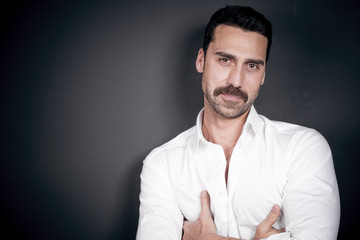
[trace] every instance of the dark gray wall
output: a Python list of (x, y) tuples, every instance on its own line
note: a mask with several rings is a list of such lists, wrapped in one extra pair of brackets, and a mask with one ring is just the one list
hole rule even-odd
[(200, 78), (194, 67), (196, 53), (201, 44), (203, 28), (211, 14), (220, 7), (230, 3), (249, 5), (262, 12), (274, 23), (274, 41), (265, 83), (256, 105), (258, 112), (272, 119), (296, 123), (317, 129), (327, 138), (332, 149), (341, 194), (342, 214), (339, 239), (349, 238), (357, 229), (360, 214), (359, 177), (360, 118), (358, 93), (360, 89), (359, 68), (360, 25), (359, 8), (355, 1), (297, 0), (255, 1), (138, 1), (114, 1), (42, 1), (15, 2), (11, 5), (1, 4), (1, 134), (2, 138), (1, 157), (1, 216), (5, 223), (1, 225), (1, 236), (7, 235), (9, 239), (134, 239), (137, 225), (138, 211), (139, 177), (143, 159), (151, 150), (194, 124), (196, 116), (202, 105)]

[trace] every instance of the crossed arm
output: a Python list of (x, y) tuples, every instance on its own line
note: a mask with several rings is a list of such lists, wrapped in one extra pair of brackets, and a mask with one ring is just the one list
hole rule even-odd
[[(283, 204), (284, 206), (284, 216), (287, 233), (272, 228), (273, 224), (279, 216), (280, 209), (276, 205), (264, 220), (256, 227), (255, 239), (261, 239), (270, 237), (272, 239), (336, 239), (339, 217), (339, 209), (338, 194), (335, 188), (337, 184), (331, 184), (331, 180), (336, 181), (335, 178), (327, 180), (321, 172), (304, 177), (300, 180), (289, 181), (284, 190)], [(207, 239), (205, 240), (235, 239), (221, 237), (216, 235), (216, 228), (209, 209), (210, 198), (206, 192), (201, 198), (201, 211), (197, 220), (190, 222), (184, 222), (182, 213), (177, 205), (174, 194), (168, 179), (162, 175), (155, 172), (153, 168), (149, 166), (145, 163), (142, 175), (142, 190), (140, 196), (140, 215), (137, 236), (137, 240), (149, 239), (160, 240), (179, 239), (188, 240), (195, 239), (200, 240)], [(326, 164), (320, 169), (325, 169), (329, 168), (332, 169), (331, 165)], [(184, 233), (183, 237), (181, 226), (183, 226)]]
[[(238, 240), (235, 238), (221, 237), (216, 234), (216, 227), (214, 222), (211, 216), (210, 207), (210, 197), (206, 190), (201, 192), (200, 199), (201, 209), (199, 217), (196, 221), (192, 222), (184, 221), (183, 231), (184, 230), (183, 240)], [(274, 205), (270, 212), (264, 220), (258, 226), (255, 233), (254, 240), (264, 239), (274, 234), (280, 233), (285, 231), (285, 229), (278, 230), (273, 228), (272, 226), (280, 215), (280, 208), (278, 205)]]
[[(267, 238), (274, 239), (320, 239), (335, 240), (339, 224), (340, 206), (337, 185), (330, 151), (323, 139), (315, 136), (301, 138), (303, 143), (292, 152), (292, 160), (288, 166), (285, 185), (281, 190), (284, 222), (286, 227), (286, 231), (273, 229), (272, 226), (279, 214), (279, 207), (275, 206), (263, 222), (257, 226), (254, 238), (259, 239)], [(174, 186), (170, 176), (166, 153), (156, 153), (156, 162), (152, 156), (145, 161), (141, 177), (140, 214), (137, 236), (138, 240), (181, 239), (185, 240), (198, 239), (228, 239), (216, 235), (216, 229), (209, 210), (209, 197), (201, 198), (201, 213), (196, 221), (184, 223), (182, 211), (177, 200), (178, 195), (174, 194)], [(181, 234), (183, 225), (184, 236)]]

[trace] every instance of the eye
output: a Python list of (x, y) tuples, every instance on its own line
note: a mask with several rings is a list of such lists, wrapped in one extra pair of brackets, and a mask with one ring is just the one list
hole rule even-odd
[(223, 63), (230, 63), (230, 59), (226, 57), (222, 57), (218, 59), (220, 60), (219, 61)]
[(259, 66), (258, 65), (253, 63), (250, 63), (247, 65), (249, 69), (254, 70), (260, 69), (259, 68)]

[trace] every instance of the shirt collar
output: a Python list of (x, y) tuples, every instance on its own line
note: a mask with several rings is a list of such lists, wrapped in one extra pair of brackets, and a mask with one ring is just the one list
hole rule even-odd
[[(252, 106), (246, 121), (244, 127), (248, 127), (250, 126), (252, 130), (258, 138), (264, 139), (264, 123), (260, 116), (257, 112), (254, 106)], [(246, 126), (247, 125), (249, 126)]]
[[(245, 134), (249, 134), (247, 133), (252, 132), (257, 138), (264, 139), (264, 124), (261, 118), (257, 112), (254, 106), (252, 106), (249, 113), (246, 121), (244, 125), (242, 135)], [(196, 124), (196, 134), (197, 140), (195, 146), (194, 152), (195, 154), (202, 148), (209, 144), (214, 144), (209, 142), (205, 139), (205, 138), (202, 132), (202, 124), (204, 112), (203, 108), (199, 113), (197, 117)]]

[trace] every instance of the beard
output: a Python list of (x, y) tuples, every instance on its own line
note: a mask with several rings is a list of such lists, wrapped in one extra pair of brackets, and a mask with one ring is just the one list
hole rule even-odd
[[(217, 88), (211, 93), (209, 89), (205, 89), (204, 94), (208, 102), (214, 111), (220, 115), (225, 118), (232, 119), (238, 118), (244, 114), (250, 109), (254, 102), (257, 96), (258, 91), (255, 96), (249, 98), (248, 94), (239, 87), (238, 88), (231, 86)], [(217, 98), (222, 94), (231, 95), (235, 96), (244, 101), (244, 103), (232, 101), (227, 101)]]

